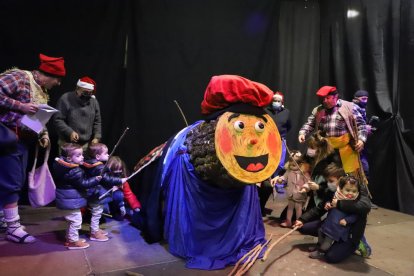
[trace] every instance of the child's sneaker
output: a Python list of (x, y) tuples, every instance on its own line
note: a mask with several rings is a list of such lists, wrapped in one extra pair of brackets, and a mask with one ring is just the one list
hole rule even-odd
[(323, 252), (321, 252), (317, 250), (312, 252), (309, 255), (310, 258), (315, 259), (322, 259), (325, 255), (325, 253)]
[(362, 237), (361, 239), (357, 250), (359, 251), (361, 256), (365, 258), (369, 258), (372, 253), (372, 250), (368, 243), (367, 242), (365, 238), (366, 237)]
[[(67, 240), (64, 244), (66, 247), (70, 244), (69, 240), (68, 242)], [(78, 241), (84, 242), (85, 244), (86, 240), (87, 239), (79, 239)]]
[(291, 222), (290, 222), (286, 220), (284, 221), (279, 225), (282, 226), (280, 227), (287, 228), (292, 226)]
[(125, 206), (121, 206), (120, 209), (120, 214), (123, 218), (126, 214), (126, 210)]
[(109, 240), (110, 239), (99, 231), (98, 232), (92, 233), (90, 235), (90, 240), (94, 241), (105, 242)]
[(73, 250), (82, 249), (88, 248), (90, 246), (89, 244), (85, 242), (86, 241), (81, 239), (75, 242), (66, 242), (65, 245), (69, 250)]
[(98, 229), (100, 230), (96, 231), (105, 236), (108, 236), (109, 233), (106, 231), (102, 229)]

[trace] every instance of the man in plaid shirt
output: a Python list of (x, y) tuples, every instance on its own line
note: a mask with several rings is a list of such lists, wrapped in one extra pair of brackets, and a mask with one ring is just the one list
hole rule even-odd
[(346, 173), (354, 173), (360, 168), (359, 153), (362, 150), (367, 139), (367, 132), (366, 123), (362, 115), (358, 112), (358, 108), (355, 104), (339, 99), (336, 87), (328, 86), (323, 86), (316, 94), (320, 99), (322, 104), (313, 109), (312, 113), (308, 118), (307, 122), (300, 129), (298, 138), (300, 143), (304, 143), (307, 135), (316, 130), (320, 130), (325, 133), (332, 146), (339, 151), (343, 167)]
[(30, 129), (22, 125), (21, 120), (25, 114), (31, 115), (37, 112), (39, 104), (46, 104), (49, 98), (46, 91), (61, 84), (61, 79), (66, 73), (64, 65), (64, 61), (62, 57), (50, 57), (40, 54), (40, 64), (39, 69), (31, 71), (22, 70), (15, 68), (0, 74), (0, 120), (3, 133), (10, 133), (18, 139), (14, 144), (6, 144), (0, 143), (0, 209), (4, 216), (0, 222), (6, 229), (6, 238), (14, 242), (21, 243), (31, 243), (35, 241), (35, 238), (26, 232), (21, 224), (18, 209), (19, 194), (25, 182), (29, 148), (38, 141), (43, 148), (49, 146), (49, 138), (46, 130), (42, 131), (39, 135)]

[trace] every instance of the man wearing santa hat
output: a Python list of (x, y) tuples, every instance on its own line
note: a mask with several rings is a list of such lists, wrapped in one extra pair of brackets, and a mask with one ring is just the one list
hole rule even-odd
[(0, 215), (0, 222), (6, 229), (6, 238), (14, 242), (21, 243), (31, 243), (36, 240), (33, 236), (29, 235), (21, 224), (18, 209), (19, 194), (25, 182), (29, 147), (32, 147), (37, 140), (41, 146), (45, 148), (49, 145), (49, 138), (46, 128), (38, 134), (30, 129), (21, 124), (21, 119), (25, 114), (32, 115), (37, 112), (39, 104), (46, 104), (49, 98), (48, 91), (54, 87), (60, 85), (62, 76), (63, 77), (67, 74), (64, 65), (64, 59), (61, 57), (49, 57), (40, 53), (40, 65), (38, 69), (31, 71), (22, 70), (15, 68), (0, 74), (0, 127), (1, 131), (0, 142), (0, 210), (4, 209)]
[(57, 102), (56, 108), (60, 111), (54, 115), (53, 119), (55, 127), (59, 137), (59, 146), (67, 142), (76, 143), (82, 145), (85, 151), (89, 143), (98, 143), (101, 138), (101, 116), (99, 104), (95, 96), (96, 90), (96, 82), (89, 77), (86, 76), (79, 79), (76, 86), (75, 91), (68, 92), (62, 95)]

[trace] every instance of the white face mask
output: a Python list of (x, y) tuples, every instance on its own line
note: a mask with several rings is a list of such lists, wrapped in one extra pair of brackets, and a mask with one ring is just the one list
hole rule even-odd
[(333, 192), (335, 192), (337, 189), (337, 182), (329, 182), (328, 180), (327, 185), (329, 190)]
[(272, 105), (273, 109), (278, 110), (281, 108), (281, 103), (279, 102), (272, 102)]
[(307, 151), (307, 156), (311, 157), (315, 157), (316, 155), (316, 150), (311, 148), (308, 148)]

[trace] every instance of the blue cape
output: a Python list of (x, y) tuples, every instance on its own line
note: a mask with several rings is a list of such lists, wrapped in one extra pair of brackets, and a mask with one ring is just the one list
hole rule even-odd
[(187, 268), (208, 269), (206, 270), (221, 269), (228, 265), (234, 264), (245, 254), (259, 244), (265, 243), (265, 233), (256, 185), (249, 185), (239, 188), (226, 189), (217, 187), (198, 178), (191, 163), (184, 143), (186, 134), (203, 121), (199, 121), (180, 132), (171, 142), (164, 160), (161, 184), (163, 188), (165, 201), (164, 210), (164, 236), (168, 242), (170, 253), (185, 259)]

